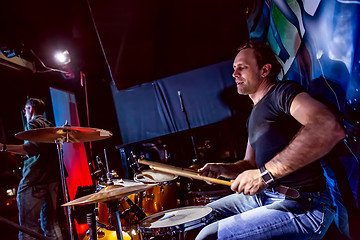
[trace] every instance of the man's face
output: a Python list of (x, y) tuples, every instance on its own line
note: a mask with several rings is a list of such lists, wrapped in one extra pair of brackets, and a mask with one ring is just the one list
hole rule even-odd
[(234, 69), (233, 76), (237, 85), (237, 92), (242, 95), (247, 95), (252, 94), (256, 92), (260, 83), (261, 83), (260, 70), (258, 65), (254, 54), (253, 49), (248, 48), (240, 51), (237, 55), (234, 61), (233, 66)]
[(28, 122), (30, 120), (33, 114), (33, 107), (29, 105), (25, 105), (24, 110), (23, 109), (26, 118)]

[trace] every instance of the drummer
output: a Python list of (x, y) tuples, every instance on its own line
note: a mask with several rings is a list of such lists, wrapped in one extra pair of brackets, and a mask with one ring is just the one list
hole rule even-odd
[(335, 217), (332, 200), (326, 186), (326, 181), (320, 164), (319, 159), (329, 152), (345, 135), (343, 129), (331, 111), (321, 103), (311, 97), (299, 84), (289, 81), (276, 82), (276, 78), (282, 67), (268, 44), (257, 42), (250, 42), (245, 44), (240, 49), (233, 63), (234, 71), (233, 76), (237, 85), (238, 94), (248, 95), (253, 102), (254, 106), (248, 121), (248, 132), (249, 138), (244, 159), (234, 163), (209, 163), (201, 170), (203, 175), (211, 177), (224, 177), (233, 180), (231, 188), (235, 193), (209, 204), (223, 219), (207, 226), (197, 235), (197, 240), (210, 239), (321, 239)]
[[(58, 239), (62, 239), (61, 230), (56, 215), (56, 204), (58, 184), (60, 180), (59, 163), (58, 164), (56, 145), (54, 144), (26, 141), (22, 145), (6, 145), (0, 144), (0, 148), (4, 151), (27, 156), (26, 160), (24, 161), (23, 174), (22, 178), (19, 184), (17, 195), (17, 201), (19, 213), (19, 221), (20, 225), (36, 232), (39, 232), (40, 228), (38, 221), (39, 217), (41, 220), (41, 228), (46, 236)], [(40, 128), (52, 127), (53, 124), (44, 118), (43, 114), (45, 110), (45, 104), (42, 99), (33, 98), (29, 98), (26, 102), (23, 112), (27, 121), (25, 130), (30, 130)], [(19, 232), (19, 240), (34, 239), (30, 235)]]

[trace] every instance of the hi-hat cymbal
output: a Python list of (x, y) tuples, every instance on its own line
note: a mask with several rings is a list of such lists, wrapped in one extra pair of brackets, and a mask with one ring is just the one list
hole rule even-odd
[(96, 193), (81, 197), (69, 202), (62, 205), (60, 206), (65, 206), (80, 205), (96, 203), (101, 202), (103, 203), (112, 202), (119, 200), (129, 195), (137, 193), (153, 187), (157, 185), (155, 184), (140, 184), (142, 185), (138, 185), (130, 186), (126, 187), (118, 185), (112, 185), (107, 187)]
[(87, 142), (100, 140), (108, 138), (112, 136), (111, 132), (106, 130), (93, 128), (83, 127), (70, 127), (64, 126), (66, 127), (54, 127), (42, 128), (34, 129), (17, 133), (15, 137), (21, 140), (27, 140), (36, 142), (49, 143), (53, 143), (56, 141), (61, 141), (65, 143), (70, 143)]

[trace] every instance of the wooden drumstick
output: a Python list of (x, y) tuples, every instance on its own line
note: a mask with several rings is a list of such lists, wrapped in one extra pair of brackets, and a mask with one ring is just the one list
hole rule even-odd
[(228, 181), (199, 175), (195, 170), (177, 167), (156, 162), (149, 161), (147, 160), (140, 159), (139, 158), (138, 163), (146, 165), (148, 165), (154, 170), (181, 176), (190, 178), (209, 182), (228, 186), (231, 186), (232, 182)]

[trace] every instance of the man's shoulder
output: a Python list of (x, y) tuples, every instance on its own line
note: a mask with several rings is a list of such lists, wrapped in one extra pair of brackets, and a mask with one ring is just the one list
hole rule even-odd
[(276, 83), (275, 88), (275, 92), (279, 93), (280, 92), (298, 92), (296, 93), (304, 92), (306, 91), (304, 87), (302, 85), (295, 81), (291, 80), (283, 80), (285, 81), (280, 81)]
[(281, 81), (278, 81), (276, 84), (277, 87), (292, 86), (296, 87), (300, 87), (303, 88), (301, 84), (293, 80), (285, 80)]
[(47, 120), (44, 116), (40, 115), (37, 115), (28, 122), (28, 126), (30, 130), (32, 129), (48, 127), (51, 127), (53, 124)]

